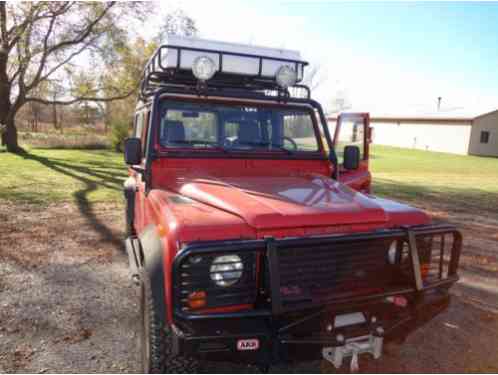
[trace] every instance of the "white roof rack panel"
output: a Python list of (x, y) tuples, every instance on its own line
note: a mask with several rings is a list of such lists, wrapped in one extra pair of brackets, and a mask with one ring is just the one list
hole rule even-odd
[(215, 62), (217, 71), (223, 73), (265, 78), (274, 78), (277, 71), (282, 65), (289, 65), (296, 69), (299, 82), (303, 79), (304, 68), (307, 64), (301, 57), (298, 51), (241, 44), (202, 39), (184, 37), (171, 35), (160, 49), (158, 53), (154, 55), (149, 64), (153, 66), (151, 70), (158, 71), (166, 71), (170, 69), (191, 70), (193, 61), (199, 56), (208, 56)]

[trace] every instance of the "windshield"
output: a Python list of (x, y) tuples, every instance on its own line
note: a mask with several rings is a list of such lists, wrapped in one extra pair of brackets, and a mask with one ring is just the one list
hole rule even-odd
[(288, 109), (239, 105), (201, 104), (163, 101), (160, 110), (161, 118), (159, 136), (160, 146), (171, 148), (220, 149), (227, 151), (276, 151), (289, 153), (300, 152), (318, 152), (319, 147), (312, 118), (312, 112), (305, 109)]

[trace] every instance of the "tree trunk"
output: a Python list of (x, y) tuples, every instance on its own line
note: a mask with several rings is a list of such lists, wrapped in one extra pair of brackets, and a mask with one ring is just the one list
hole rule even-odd
[(2, 132), (2, 144), (6, 146), (8, 151), (17, 153), (21, 151), (18, 142), (17, 131), (14, 120), (15, 116), (14, 109), (10, 100), (11, 88), (8, 78), (7, 71), (7, 55), (3, 53), (0, 53), (0, 124), (6, 125)]
[(15, 125), (15, 123), (13, 119), (8, 119), (6, 125), (5, 137), (7, 149), (8, 152), (18, 153), (22, 151), (18, 144), (18, 138), (17, 129)]
[[(22, 148), (19, 147), (17, 129), (15, 125), (15, 112), (17, 112), (18, 107), (12, 106), (9, 99), (10, 95), (11, 94), (7, 94), (7, 97), (0, 97), (0, 123), (5, 126), (2, 133), (2, 144), (6, 146), (8, 152), (18, 153), (22, 151)], [(0, 84), (1, 87), (1, 81)]]
[(59, 129), (58, 128), (58, 122), (57, 111), (56, 104), (53, 104), (52, 113), (53, 111), (53, 125), (55, 130)]

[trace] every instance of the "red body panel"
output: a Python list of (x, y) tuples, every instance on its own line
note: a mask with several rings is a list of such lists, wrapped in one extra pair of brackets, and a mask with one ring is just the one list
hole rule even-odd
[[(176, 254), (184, 245), (194, 241), (202, 241), (262, 238), (266, 236), (289, 237), (361, 232), (404, 225), (429, 224), (430, 218), (421, 211), (405, 205), (367, 195), (370, 191), (371, 176), (368, 167), (368, 140), (365, 136), (364, 159), (357, 170), (347, 171), (341, 168), (339, 182), (331, 179), (333, 167), (328, 160), (245, 159), (227, 158), (158, 158), (152, 162), (152, 179), (149, 193), (146, 197), (140, 175), (132, 172), (138, 184), (138, 191), (136, 195), (134, 226), (139, 235), (148, 225), (153, 225), (162, 240), (164, 248), (165, 295), (167, 306), (172, 305), (171, 275), (172, 263)], [(168, 322), (172, 320), (172, 310), (168, 309)], [(368, 115), (363, 125), (368, 128)], [(228, 310), (240, 308), (232, 305)], [(338, 123), (335, 139), (340, 129)]]
[[(164, 243), (164, 263), (167, 305), (171, 306), (171, 266), (176, 253), (184, 244), (195, 241), (262, 238), (269, 235), (277, 237), (321, 235), (326, 234), (361, 232), (410, 224), (427, 224), (431, 220), (423, 212), (402, 204), (365, 195), (329, 178), (330, 168), (325, 161), (251, 160), (160, 159), (153, 162), (153, 187), (146, 198), (141, 186), (136, 199), (135, 226), (138, 233), (151, 224), (155, 225)], [(168, 310), (168, 320), (172, 318), (172, 311)]]

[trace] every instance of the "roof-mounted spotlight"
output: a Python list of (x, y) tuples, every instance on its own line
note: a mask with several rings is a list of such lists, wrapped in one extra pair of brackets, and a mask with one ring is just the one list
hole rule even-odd
[(216, 66), (214, 61), (210, 57), (206, 56), (199, 56), (193, 61), (192, 68), (193, 73), (195, 77), (201, 81), (206, 81), (212, 78), (216, 71)]
[(278, 85), (285, 89), (292, 86), (296, 84), (297, 80), (297, 74), (296, 72), (291, 66), (287, 65), (282, 65), (277, 71), (276, 76), (276, 80)]

